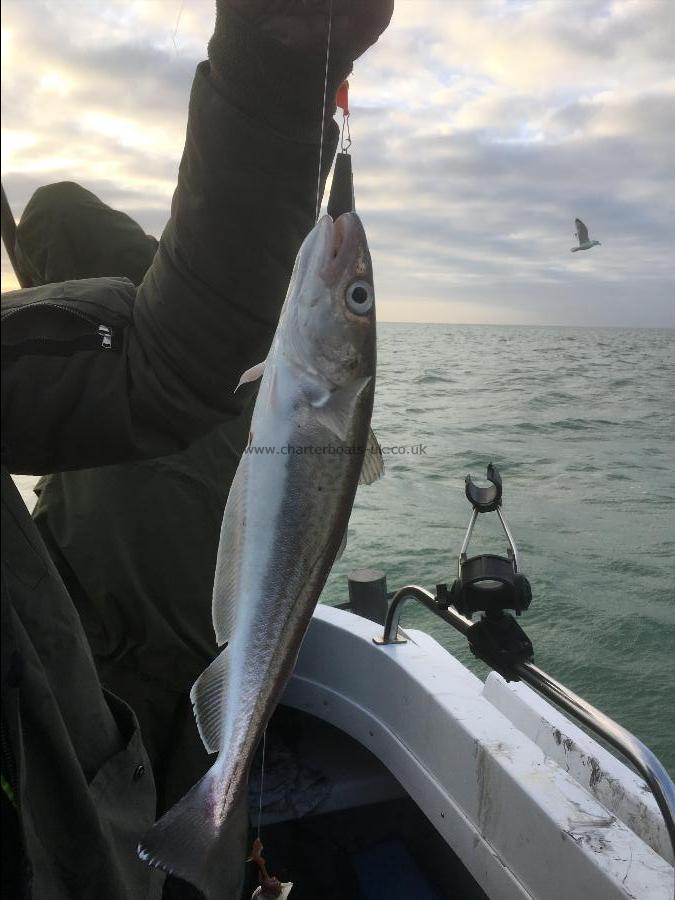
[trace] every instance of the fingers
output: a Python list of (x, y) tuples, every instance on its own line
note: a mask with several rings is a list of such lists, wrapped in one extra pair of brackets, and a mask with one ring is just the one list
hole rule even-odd
[(331, 10), (331, 45), (333, 50), (341, 56), (353, 60), (362, 55), (379, 37), (389, 24), (393, 13), (394, 0), (331, 0), (313, 0), (218, 0), (223, 4), (235, 9), (252, 24), (271, 37), (293, 49), (317, 54), (325, 44), (328, 31), (328, 14)]

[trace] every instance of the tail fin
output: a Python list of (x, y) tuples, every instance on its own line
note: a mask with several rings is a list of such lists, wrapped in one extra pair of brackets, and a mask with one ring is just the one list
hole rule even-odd
[(138, 856), (150, 865), (176, 875), (201, 890), (208, 900), (238, 900), (243, 886), (245, 860), (247, 856), (248, 822), (248, 797), (245, 783), (239, 798), (233, 803), (225, 801), (226, 787), (223, 783), (221, 768), (216, 763), (196, 785), (153, 826), (138, 845)]

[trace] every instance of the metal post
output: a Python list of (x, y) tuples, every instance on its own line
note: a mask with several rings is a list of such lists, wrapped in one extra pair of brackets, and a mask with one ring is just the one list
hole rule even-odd
[(388, 611), (387, 600), (386, 574), (382, 571), (370, 569), (362, 569), (351, 573), (348, 580), (349, 596), (349, 608), (356, 614), (383, 625)]
[(14, 272), (21, 287), (23, 288), (32, 286), (31, 282), (27, 275), (20, 270), (16, 255), (16, 224), (7, 198), (5, 193), (4, 186), (0, 186), (1, 196), (1, 213), (0, 217), (1, 231), (1, 237)]

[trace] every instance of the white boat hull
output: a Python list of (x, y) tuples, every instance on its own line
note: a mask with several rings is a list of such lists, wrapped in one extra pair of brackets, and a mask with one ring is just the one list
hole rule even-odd
[(354, 738), (382, 761), (444, 838), (488, 896), (497, 900), (534, 897), (549, 900), (589, 897), (599, 900), (630, 897), (647, 900), (672, 900), (673, 874), (667, 837), (655, 802), (640, 779), (524, 684), (508, 685), (494, 672), (484, 684), (427, 634), (408, 630), (409, 643), (381, 646), (371, 640), (381, 633), (381, 626), (340, 609), (318, 606), (282, 702), (326, 720)]

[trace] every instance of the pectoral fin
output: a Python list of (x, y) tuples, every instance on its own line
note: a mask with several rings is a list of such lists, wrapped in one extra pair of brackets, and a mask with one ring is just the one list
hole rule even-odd
[(264, 360), (245, 371), (241, 376), (237, 386), (235, 389), (235, 393), (243, 384), (256, 381), (262, 377), (264, 371), (266, 360)]
[(344, 387), (338, 387), (331, 391), (318, 392), (311, 400), (317, 418), (322, 425), (334, 434), (343, 442), (347, 439), (354, 414), (355, 407), (362, 392), (371, 383), (371, 376), (358, 379)]

